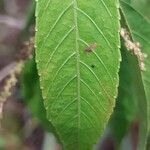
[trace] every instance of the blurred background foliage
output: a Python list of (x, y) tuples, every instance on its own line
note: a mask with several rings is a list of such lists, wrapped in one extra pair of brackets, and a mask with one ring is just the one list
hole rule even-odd
[[(46, 118), (45, 111), (42, 101), (41, 91), (39, 85), (38, 77), (34, 57), (26, 63), (25, 67), (17, 85), (17, 86), (12, 89), (12, 95), (7, 101), (4, 106), (4, 112), (3, 118), (1, 122), (0, 135), (0, 150), (60, 150), (60, 146), (58, 145), (54, 136), (50, 133), (53, 129), (50, 124)], [(136, 150), (137, 140), (139, 128), (138, 112), (138, 108), (137, 99), (139, 99), (139, 94), (138, 96), (139, 88), (134, 86), (137, 81), (139, 77), (135, 78), (135, 73), (138, 77), (139, 72), (137, 71), (138, 69), (132, 70), (137, 67), (137, 60), (127, 52), (125, 48), (122, 43), (121, 51), (123, 58), (121, 63), (120, 76), (120, 80), (119, 93), (115, 110), (112, 116), (100, 143), (95, 147), (99, 150), (119, 150), (117, 149), (126, 150)], [(34, 16), (35, 6), (35, 2), (31, 0), (0, 0), (0, 70), (4, 68), (16, 59), (16, 55), (19, 51), (23, 42), (28, 39), (34, 35), (35, 18)], [(126, 0), (136, 9), (142, 14), (143, 14), (145, 18), (150, 19), (150, 0)], [(0, 90), (4, 83), (2, 81), (0, 84)], [(131, 66), (127, 66), (130, 61)], [(135, 85), (139, 85), (139, 83)]]
[(146, 18), (150, 19), (150, 0), (131, 0), (131, 5), (136, 9), (142, 13)]

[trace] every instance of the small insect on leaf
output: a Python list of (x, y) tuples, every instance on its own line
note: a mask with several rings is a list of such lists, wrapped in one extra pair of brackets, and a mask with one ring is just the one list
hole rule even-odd
[(86, 52), (92, 52), (95, 48), (96, 50), (97, 44), (95, 43), (93, 44), (91, 44), (87, 47), (85, 49)]

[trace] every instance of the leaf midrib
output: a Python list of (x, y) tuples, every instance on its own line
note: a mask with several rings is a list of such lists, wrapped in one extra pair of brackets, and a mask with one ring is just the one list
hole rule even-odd
[[(77, 123), (78, 127), (78, 130), (80, 129), (80, 123), (81, 125), (80, 120), (80, 112), (81, 114), (80, 109), (81, 109), (80, 100), (80, 96), (81, 98), (80, 93), (80, 59), (79, 46), (78, 42), (79, 36), (78, 26), (77, 19), (77, 7), (78, 9), (77, 5), (77, 1), (75, 0), (73, 0), (73, 3), (74, 17), (75, 33), (75, 43), (76, 51), (77, 59), (76, 57), (77, 61), (77, 65), (76, 63), (77, 67), (76, 65), (77, 69), (77, 101), (78, 117), (78, 125)], [(80, 141), (79, 131), (78, 131), (78, 135), (77, 139), (78, 137), (77, 141)], [(79, 144), (78, 145), (79, 147)]]

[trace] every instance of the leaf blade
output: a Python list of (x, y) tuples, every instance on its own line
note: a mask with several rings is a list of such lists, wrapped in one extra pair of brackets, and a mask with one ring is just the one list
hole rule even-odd
[[(46, 112), (44, 106), (42, 102), (42, 96), (39, 84), (38, 76), (36, 67), (35, 60), (33, 57), (31, 60), (27, 61), (27, 62), (23, 71), (21, 81), (21, 90), (22, 96), (24, 99), (24, 101), (27, 105), (33, 117), (36, 117), (39, 121), (39, 122), (47, 131), (51, 131), (50, 128), (50, 121), (49, 123), (46, 117)], [(32, 83), (31, 81), (32, 78)]]
[[(127, 3), (123, 0), (121, 0), (121, 7), (127, 22), (127, 24), (130, 30), (133, 40), (140, 43), (142, 52), (148, 55), (148, 56), (150, 55), (149, 50), (150, 42), (149, 44), (148, 40), (150, 37), (150, 29), (149, 31), (150, 22), (146, 19), (137, 11), (129, 4)], [(141, 71), (141, 76), (143, 84), (146, 97), (146, 100), (141, 100), (139, 106), (139, 110), (140, 118), (142, 119), (140, 129), (140, 134), (138, 146), (139, 146), (138, 148), (139, 150), (146, 149), (146, 145), (148, 136), (149, 128), (149, 119), (150, 109), (149, 105), (150, 105), (149, 101), (150, 97), (149, 88), (149, 80), (148, 78), (150, 74), (149, 65), (149, 57), (145, 59), (144, 64), (145, 62), (146, 71)], [(141, 106), (145, 106), (144, 107), (140, 107)], [(141, 112), (142, 110), (142, 114)], [(144, 116), (141, 116), (142, 115)]]
[[(45, 0), (37, 2), (37, 24), (36, 45), (37, 46), (36, 53), (36, 59), (38, 66), (38, 71), (40, 76), (42, 91), (48, 118), (58, 131), (64, 147), (66, 149), (75, 149), (72, 147), (77, 147), (77, 149), (90, 149), (97, 140), (109, 118), (115, 104), (115, 98), (117, 94), (119, 62), (120, 57), (119, 48), (119, 17), (117, 5), (118, 5), (118, 1), (106, 2), (97, 0), (85, 2), (81, 0), (75, 1), (65, 0), (61, 5), (59, 0), (50, 0), (51, 5)], [(96, 48), (91, 48), (91, 45), (96, 45)], [(92, 136), (88, 138), (87, 133)], [(89, 52), (85, 51), (89, 48)], [(107, 23), (106, 27), (103, 26)]]

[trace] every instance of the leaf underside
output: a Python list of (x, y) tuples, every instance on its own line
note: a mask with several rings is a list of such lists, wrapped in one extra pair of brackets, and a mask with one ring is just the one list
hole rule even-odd
[[(42, 102), (42, 96), (39, 84), (38, 76), (35, 61), (34, 57), (33, 59), (29, 60), (25, 65), (22, 75), (21, 89), (22, 95), (24, 99), (24, 101), (27, 105), (33, 117), (39, 118), (38, 119), (39, 123), (48, 131), (51, 131), (49, 127), (50, 126), (50, 122), (48, 121), (46, 117), (46, 113), (45, 108)], [(32, 83), (31, 81), (32, 78)]]
[[(137, 118), (137, 107), (138, 109), (137, 103), (143, 93), (142, 94), (141, 85), (141, 78), (140, 74), (139, 67), (137, 64), (137, 60), (136, 57), (129, 52), (124, 45), (123, 41), (122, 44), (121, 48), (122, 56), (122, 60), (120, 68), (119, 76), (120, 81), (118, 93), (118, 96), (115, 109), (113, 114), (111, 118), (110, 124), (111, 132), (119, 148), (123, 139), (128, 132), (131, 127), (131, 125)], [(119, 124), (119, 129), (118, 127)], [(135, 75), (136, 73), (136, 77)], [(138, 84), (137, 82), (138, 80)]]
[(115, 99), (117, 95), (118, 79), (118, 73), (120, 61), (119, 44), (120, 46), (119, 31), (119, 25), (118, 0), (87, 0), (89, 1), (81, 0), (65, 0), (62, 2), (59, 0), (38, 0), (36, 12), (36, 59), (42, 92), (48, 119), (53, 125), (55, 127), (61, 141), (65, 150), (72, 150), (76, 149), (81, 150), (90, 150), (97, 141), (103, 130), (113, 110), (115, 103)]
[[(129, 4), (124, 0), (121, 0), (121, 8), (125, 18), (128, 26), (130, 30), (131, 34), (132, 37), (135, 42), (139, 42), (141, 46), (141, 51), (147, 55), (148, 57), (144, 60), (146, 70), (141, 72), (141, 76), (144, 92), (145, 90), (145, 95), (142, 96), (139, 102), (139, 116), (141, 125), (140, 126), (140, 132), (138, 149), (141, 150), (145, 149), (146, 147), (146, 143), (148, 135), (150, 124), (149, 126), (150, 118), (149, 120), (150, 112), (150, 89), (150, 78), (149, 80), (150, 72), (150, 65), (149, 61), (150, 51), (150, 41), (149, 43), (150, 35), (150, 22), (147, 20), (137, 11)], [(141, 95), (142, 95), (141, 91), (140, 94)], [(146, 99), (144, 98), (146, 95)]]

